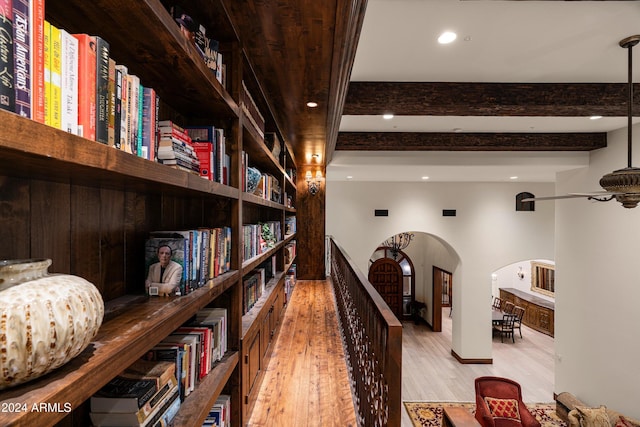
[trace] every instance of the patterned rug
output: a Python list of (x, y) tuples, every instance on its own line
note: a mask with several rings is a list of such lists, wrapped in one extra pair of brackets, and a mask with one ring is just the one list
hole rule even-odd
[[(454, 403), (444, 402), (404, 402), (405, 407), (415, 427), (442, 427), (443, 408), (455, 406), (464, 407), (468, 408), (471, 413), (475, 413), (475, 403), (466, 403), (458, 402)], [(566, 424), (555, 414), (555, 403), (526, 403), (527, 407), (530, 411), (540, 422), (543, 427), (566, 427)]]

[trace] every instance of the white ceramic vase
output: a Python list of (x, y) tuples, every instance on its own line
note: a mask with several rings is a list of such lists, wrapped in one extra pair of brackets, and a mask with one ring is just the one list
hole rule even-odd
[(64, 274), (48, 274), (47, 270), (51, 263), (48, 259), (20, 260), (0, 261), (0, 390), (37, 378), (61, 366), (78, 355), (86, 348), (97, 333), (104, 317), (104, 305), (102, 297), (95, 286), (81, 277)]

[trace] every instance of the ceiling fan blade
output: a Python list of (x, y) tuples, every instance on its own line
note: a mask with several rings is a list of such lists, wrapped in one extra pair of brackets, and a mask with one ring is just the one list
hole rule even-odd
[(570, 198), (589, 197), (593, 197), (592, 195), (582, 194), (565, 194), (567, 195), (547, 196), (522, 199), (522, 202), (537, 201), (551, 200), (562, 199)]

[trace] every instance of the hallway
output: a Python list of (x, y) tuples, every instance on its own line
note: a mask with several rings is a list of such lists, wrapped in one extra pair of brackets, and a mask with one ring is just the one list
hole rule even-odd
[[(332, 288), (329, 281), (298, 281), (283, 320), (252, 416), (248, 423), (250, 427), (281, 426), (301, 427), (308, 426), (355, 426), (355, 417), (341, 340), (339, 336)], [(518, 336), (515, 344), (510, 342), (501, 343), (499, 337), (493, 340), (493, 365), (462, 365), (451, 354), (451, 320), (448, 316), (448, 309), (443, 309), (443, 332), (435, 333), (425, 324), (403, 323), (403, 362), (402, 401), (474, 401), (473, 381), (477, 376), (492, 375), (512, 378), (522, 385), (524, 399), (529, 402), (552, 402), (554, 381), (554, 339), (524, 326), (522, 339)], [(403, 407), (402, 412), (402, 427), (413, 427)]]

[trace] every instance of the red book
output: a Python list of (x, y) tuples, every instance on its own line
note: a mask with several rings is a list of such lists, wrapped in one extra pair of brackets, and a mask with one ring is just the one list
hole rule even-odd
[(96, 136), (96, 45), (95, 38), (86, 34), (73, 34), (79, 43), (78, 80), (78, 134), (88, 139), (95, 140)]
[(193, 147), (196, 154), (200, 163), (200, 176), (201, 176), (209, 180), (213, 180), (212, 170), (211, 170), (213, 158), (213, 145), (209, 142), (192, 142)]

